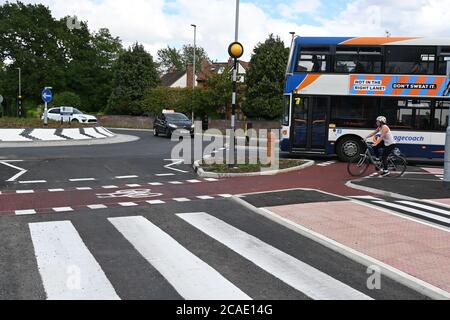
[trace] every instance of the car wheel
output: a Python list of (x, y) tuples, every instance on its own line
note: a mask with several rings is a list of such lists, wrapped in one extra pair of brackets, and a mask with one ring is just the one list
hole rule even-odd
[(337, 144), (336, 149), (337, 154), (340, 160), (344, 162), (348, 162), (352, 159), (358, 155), (364, 153), (362, 144), (358, 138), (354, 137), (349, 137), (343, 139)]
[(74, 123), (79, 123), (79, 120), (77, 119), (72, 119), (71, 122)]

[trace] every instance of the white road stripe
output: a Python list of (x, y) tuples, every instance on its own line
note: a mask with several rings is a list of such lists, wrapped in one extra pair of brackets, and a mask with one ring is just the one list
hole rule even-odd
[(103, 189), (116, 189), (119, 187), (117, 186), (112, 185), (108, 186), (102, 186)]
[(163, 177), (169, 176), (173, 176), (176, 174), (170, 173), (166, 173), (168, 174), (157, 174), (154, 176)]
[(65, 190), (60, 188), (58, 189), (48, 189), (49, 192), (62, 192)]
[(147, 203), (152, 205), (165, 204), (165, 201), (157, 200), (149, 200), (151, 201), (146, 201)]
[(156, 186), (160, 186), (164, 184), (157, 182), (153, 182), (155, 183), (148, 183), (149, 185)]
[(16, 190), (16, 193), (19, 194), (27, 194), (34, 193), (34, 190)]
[(31, 209), (27, 210), (16, 210), (15, 213), (17, 215), (31, 215), (36, 214), (36, 211), (34, 209)]
[(355, 199), (368, 200), (381, 200), (381, 199), (371, 196), (353, 196), (349, 198)]
[(383, 201), (374, 201), (374, 203), (398, 209), (408, 212), (416, 214), (433, 219), (439, 221), (446, 223), (450, 223), (450, 219), (439, 216), (429, 213), (423, 211), (417, 210), (413, 208), (400, 205)]
[[(18, 160), (14, 161), (10, 160), (11, 161), (1, 161), (0, 163), (4, 165), (14, 169), (19, 170), (19, 173), (18, 173), (6, 181), (8, 182), (12, 182), (17, 180), (17, 179), (28, 171), (24, 169), (13, 165), (8, 162), (20, 162), (23, 160)], [(6, 141), (3, 136), (1, 140)], [(27, 141), (29, 141), (28, 138)]]
[(105, 209), (108, 207), (105, 205), (99, 204), (97, 205), (88, 205), (87, 207), (93, 210)]
[(68, 212), (75, 211), (70, 207), (57, 207), (52, 209), (54, 210), (52, 211), (59, 212)]
[(70, 182), (77, 182), (90, 181), (94, 181), (97, 179), (93, 178), (81, 178), (77, 179), (69, 179)]
[(129, 207), (138, 206), (138, 204), (133, 202), (123, 202), (121, 203), (117, 203), (121, 206), (124, 207)]
[(19, 181), (19, 184), (38, 184), (47, 183), (47, 181), (45, 180), (35, 180), (33, 181)]
[(178, 185), (182, 185), (183, 183), (184, 182), (176, 181), (173, 181), (169, 182), (169, 184)]
[(120, 299), (98, 263), (86, 247), (78, 233), (70, 221), (61, 221), (58, 222), (30, 223), (29, 227), (39, 270), (48, 299), (53, 300), (118, 300)]
[(213, 182), (220, 181), (218, 179), (212, 178), (204, 178), (205, 181)]
[(229, 194), (219, 194), (219, 196), (225, 198), (230, 198), (234, 196), (230, 194)]
[(205, 213), (187, 213), (183, 214), (178, 214), (179, 217), (214, 239), (220, 242), (274, 276), (310, 297), (319, 300), (371, 300), (370, 297), (335, 279), (328, 275), (299, 260), (260, 240), (212, 216)]
[(192, 180), (187, 180), (187, 182), (192, 183), (199, 183), (202, 181), (198, 180), (194, 180), (196, 179)]
[(214, 199), (214, 197), (208, 196), (197, 196), (196, 198), (203, 200), (209, 200)]
[(441, 209), (426, 205), (409, 201), (397, 201), (397, 202), (408, 205), (417, 207), (423, 209), (427, 210), (432, 211), (450, 216), (450, 211)]
[(127, 187), (136, 188), (137, 187), (141, 187), (141, 185), (139, 184), (126, 184)]
[(191, 200), (187, 198), (174, 198), (173, 200), (177, 202), (190, 202)]
[(77, 187), (76, 189), (80, 191), (92, 190), (92, 188), (90, 187)]
[(150, 264), (157, 269), (182, 297), (188, 300), (249, 300), (249, 297), (218, 272), (189, 251), (162, 230), (143, 217), (138, 217), (110, 218), (108, 219)]
[(131, 179), (138, 178), (138, 176), (136, 175), (131, 175), (127, 176), (117, 176), (114, 178), (119, 179)]

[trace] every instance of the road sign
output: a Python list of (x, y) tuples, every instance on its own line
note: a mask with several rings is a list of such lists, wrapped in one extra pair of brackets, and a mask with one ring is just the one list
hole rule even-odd
[(51, 102), (53, 98), (53, 94), (50, 89), (47, 88), (42, 91), (42, 100), (46, 103), (47, 103)]

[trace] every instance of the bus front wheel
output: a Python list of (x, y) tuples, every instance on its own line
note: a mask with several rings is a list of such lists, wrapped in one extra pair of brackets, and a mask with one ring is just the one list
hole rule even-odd
[(361, 139), (357, 137), (349, 137), (343, 139), (339, 141), (336, 147), (336, 151), (338, 156), (341, 161), (346, 162), (350, 161), (352, 159), (358, 155), (364, 153), (363, 147), (360, 141)]

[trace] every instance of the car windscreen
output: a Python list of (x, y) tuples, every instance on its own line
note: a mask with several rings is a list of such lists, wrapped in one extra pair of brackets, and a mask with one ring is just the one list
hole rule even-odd
[(73, 114), (84, 114), (82, 112), (77, 109), (74, 108), (73, 110)]
[(173, 113), (169, 114), (165, 114), (166, 119), (169, 121), (183, 121), (190, 120), (184, 114), (178, 113)]

